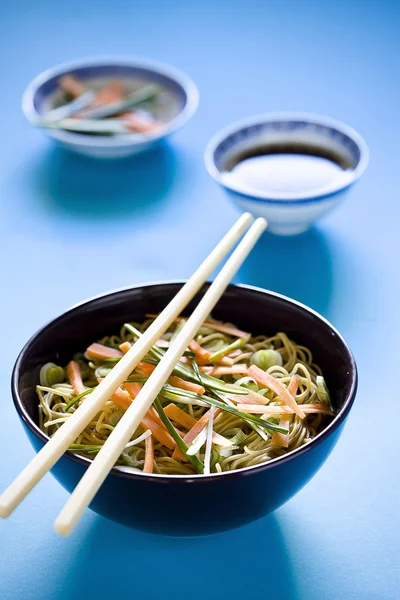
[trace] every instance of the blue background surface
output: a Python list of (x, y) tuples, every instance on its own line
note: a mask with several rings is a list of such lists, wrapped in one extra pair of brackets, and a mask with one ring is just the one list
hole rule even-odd
[[(69, 539), (57, 538), (51, 524), (68, 495), (48, 474), (8, 521), (0, 522), (0, 600), (56, 600), (123, 598), (259, 598), (315, 600), (399, 598), (399, 510), (400, 500), (398, 438), (399, 391), (394, 379), (398, 369), (399, 309), (399, 118), (399, 4), (394, 2), (265, 2), (255, 0), (224, 2), (144, 1), (50, 2), (38, 0), (34, 3), (13, 1), (2, 6), (0, 41), (1, 68), (0, 235), (2, 341), (0, 345), (1, 428), (0, 439), (0, 489), (4, 488), (33, 455), (14, 411), (9, 390), (10, 371), (18, 351), (37, 328), (79, 300), (108, 289), (149, 280), (187, 277), (237, 217), (237, 213), (203, 168), (203, 150), (211, 135), (234, 120), (263, 111), (292, 110), (319, 112), (347, 122), (363, 133), (371, 151), (370, 168), (342, 206), (306, 235), (289, 240), (265, 235), (235, 280), (281, 291), (314, 307), (335, 324), (350, 343), (360, 367), (359, 395), (339, 445), (321, 471), (305, 489), (274, 514), (245, 528), (208, 538), (170, 539), (128, 530), (88, 512)], [(103, 165), (61, 152), (22, 119), (19, 100), (26, 84), (41, 70), (64, 60), (105, 53), (138, 54), (172, 63), (186, 71), (197, 82), (202, 97), (197, 115), (166, 149), (133, 160)]]

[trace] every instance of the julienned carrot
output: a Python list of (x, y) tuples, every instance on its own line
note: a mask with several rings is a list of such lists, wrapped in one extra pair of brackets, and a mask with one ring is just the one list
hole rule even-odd
[(131, 347), (131, 343), (127, 341), (126, 341), (121, 344), (120, 344), (119, 348), (122, 353), (125, 354), (129, 351)]
[(145, 439), (145, 458), (143, 470), (144, 473), (152, 473), (154, 466), (154, 448), (153, 435), (151, 435)]
[(284, 385), (272, 376), (255, 365), (251, 365), (248, 370), (248, 375), (264, 386), (270, 389), (281, 398), (282, 401), (286, 404), (302, 419), (306, 416), (301, 407), (297, 404), (295, 400)]
[(156, 423), (161, 427), (167, 431), (166, 427), (160, 418), (154, 406), (151, 406), (148, 410), (146, 414), (146, 416)]
[(236, 358), (242, 354), (243, 354), (243, 351), (239, 348), (235, 350), (234, 350), (227, 355), (226, 358), (230, 358), (231, 359)]
[(175, 404), (171, 403), (166, 407), (164, 409), (165, 414), (172, 420), (185, 428), (185, 429), (189, 430), (196, 425), (197, 421), (190, 415), (179, 408)]
[(218, 323), (213, 321), (205, 321), (203, 324), (204, 326), (212, 328), (220, 332), (225, 333), (233, 337), (237, 337), (241, 338), (248, 337), (249, 333), (240, 330), (232, 326), (225, 324)]
[(111, 80), (100, 89), (97, 93), (91, 105), (91, 109), (92, 108), (121, 101), (124, 95), (123, 85), (122, 81), (118, 80)]
[[(238, 404), (236, 408), (240, 411), (245, 411), (249, 413), (259, 414), (282, 415), (293, 415), (295, 414), (290, 407), (281, 402), (281, 405), (266, 405), (262, 406), (260, 405)], [(326, 414), (324, 415), (334, 416), (334, 413), (329, 408), (329, 407), (323, 404), (305, 404), (301, 405), (305, 415), (308, 414)]]
[[(131, 399), (135, 399), (142, 387), (142, 384), (135, 382), (125, 382), (124, 385), (125, 389), (128, 393), (130, 395)], [(166, 429), (157, 412), (152, 405), (147, 412), (146, 415), (163, 428)]]
[[(125, 383), (126, 391), (118, 388), (110, 399), (123, 409), (127, 410), (132, 403), (132, 398), (135, 398), (138, 392), (136, 389), (133, 394), (133, 386), (141, 385), (135, 382)], [(150, 408), (145, 415), (164, 428), (164, 426), (154, 408), (150, 406)], [(102, 378), (98, 378), (99, 384), (102, 380)]]
[[(81, 372), (79, 364), (75, 361), (70, 361), (67, 366), (67, 374), (75, 395), (78, 395), (84, 392), (86, 388), (83, 384), (82, 379)], [(82, 402), (84, 399), (82, 397)]]
[(77, 98), (86, 92), (87, 90), (86, 86), (76, 77), (70, 74), (68, 74), (61, 77), (58, 81), (58, 83), (62, 90), (67, 93), (74, 98)]
[[(247, 337), (249, 334), (234, 327), (229, 325), (216, 322), (214, 321), (208, 320), (203, 322), (203, 326), (212, 328), (223, 333), (226, 333), (234, 337)], [(155, 318), (159, 315), (153, 314), (147, 314), (146, 316), (150, 318)], [(176, 322), (182, 321), (183, 317), (178, 317), (175, 321)]]
[[(189, 345), (189, 349), (195, 353), (195, 360), (197, 364), (202, 365), (206, 365), (209, 363), (209, 359), (213, 353), (205, 349), (199, 344), (194, 340), (192, 340)], [(230, 367), (233, 363), (232, 359), (222, 356), (217, 362), (224, 364)]]
[[(210, 410), (208, 410), (196, 423), (188, 432), (183, 439), (188, 446), (192, 445), (191, 444), (197, 436), (204, 428), (208, 423), (210, 415)], [(178, 447), (176, 447), (172, 456), (175, 460), (186, 461), (188, 460)], [(221, 411), (221, 409), (216, 409), (214, 413), (214, 419)]]
[(153, 119), (144, 115), (143, 115), (136, 111), (128, 111), (130, 112), (123, 113), (120, 118), (124, 121), (124, 123), (127, 127), (133, 131), (140, 133), (144, 133), (153, 131), (157, 130), (161, 126)]
[(212, 353), (203, 348), (194, 340), (192, 340), (189, 345), (189, 349), (193, 352), (195, 353), (195, 359), (196, 363), (200, 365), (204, 365), (208, 364), (209, 360), (210, 357)]
[(154, 365), (147, 363), (140, 361), (142, 362), (139, 362), (136, 368), (138, 370), (142, 372), (146, 375), (149, 376), (152, 374), (156, 367)]
[[(127, 410), (131, 404), (132, 403), (132, 399), (128, 393), (120, 388), (118, 388), (114, 393), (111, 398), (111, 400), (121, 408), (125, 410)], [(99, 383), (102, 380), (98, 379)]]
[(261, 395), (249, 389), (247, 395), (231, 394), (226, 395), (230, 400), (236, 404), (263, 405), (267, 405), (268, 399)]
[(108, 347), (98, 343), (93, 343), (87, 348), (86, 353), (88, 357), (94, 359), (98, 360), (102, 360), (110, 358), (120, 358), (124, 355), (120, 350), (113, 348)]
[[(171, 450), (175, 449), (176, 443), (166, 430), (153, 419), (153, 413), (148, 411), (141, 422), (141, 426), (145, 429), (150, 429), (154, 438)], [(116, 404), (125, 410), (127, 410), (133, 401), (130, 395), (127, 391), (118, 388), (111, 398)], [(101, 382), (103, 378), (99, 378), (98, 381)]]
[(125, 389), (133, 399), (136, 398), (136, 397), (142, 388), (142, 384), (138, 382), (124, 382), (124, 385)]
[[(290, 415), (282, 415), (279, 422), (280, 426), (288, 430), (288, 434), (283, 434), (279, 432), (274, 432), (273, 437), (272, 435), (271, 443), (277, 445), (281, 447), (288, 448), (289, 444), (289, 433), (291, 417)], [(290, 381), (288, 387), (288, 391), (294, 399), (296, 397), (299, 381), (297, 377), (293, 376)]]
[(231, 366), (205, 367), (200, 367), (200, 371), (208, 375), (218, 377), (218, 376), (234, 374), (240, 374), (247, 375), (248, 369), (246, 364), (240, 364), (238, 363)]
[[(197, 421), (178, 407), (172, 403), (164, 409), (164, 410), (168, 417), (172, 420), (189, 430), (196, 425)], [(224, 447), (228, 447), (233, 444), (228, 439), (217, 433), (214, 430), (212, 438), (214, 444)]]
[(171, 450), (173, 450), (176, 448), (176, 444), (174, 440), (168, 432), (159, 425), (153, 421), (146, 415), (141, 421), (141, 425), (145, 428), (150, 429), (155, 439), (156, 439), (165, 446)]
[(170, 376), (168, 381), (172, 386), (187, 390), (202, 395), (205, 393), (205, 389), (203, 386), (190, 382), (184, 380), (179, 377), (175, 376)]

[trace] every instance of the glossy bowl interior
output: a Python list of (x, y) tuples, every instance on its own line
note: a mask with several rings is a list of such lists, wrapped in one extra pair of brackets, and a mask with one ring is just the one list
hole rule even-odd
[(58, 86), (58, 79), (65, 74), (74, 74), (84, 82), (102, 84), (114, 78), (123, 80), (128, 90), (134, 81), (140, 81), (161, 86), (168, 97), (168, 111), (162, 115), (163, 126), (154, 134), (145, 136), (136, 134), (130, 134), (114, 136), (99, 135), (95, 136), (54, 129), (45, 129), (47, 135), (63, 146), (80, 153), (100, 158), (115, 158), (141, 152), (152, 147), (185, 124), (193, 115), (197, 108), (199, 95), (196, 85), (186, 74), (175, 68), (165, 64), (140, 58), (118, 57), (97, 57), (68, 62), (49, 69), (37, 76), (28, 86), (23, 95), (22, 106), (25, 115), (29, 121), (33, 122), (55, 106), (60, 94)]
[[(217, 318), (229, 321), (252, 333), (267, 334), (284, 331), (297, 342), (310, 347), (316, 361), (323, 369), (337, 416), (312, 442), (283, 457), (262, 465), (238, 471), (207, 476), (170, 476), (123, 473), (113, 469), (91, 504), (94, 511), (110, 519), (135, 528), (171, 535), (202, 535), (240, 526), (263, 516), (283, 504), (307, 483), (325, 461), (336, 443), (355, 397), (357, 382), (357, 370), (352, 354), (340, 334), (325, 320), (311, 309), (280, 295), (253, 287), (231, 285), (212, 313)], [(145, 314), (161, 311), (181, 287), (182, 282), (150, 284), (121, 290), (96, 297), (74, 307), (42, 328), (28, 342), (17, 359), (12, 376), (12, 392), (15, 405), (32, 445), (38, 451), (47, 439), (38, 426), (38, 402), (35, 390), (41, 366), (48, 361), (65, 364), (74, 352), (84, 349), (90, 342), (119, 330), (120, 326), (127, 320), (143, 320)], [(72, 491), (91, 461), (67, 452), (53, 468), (52, 473), (68, 491)], [(207, 284), (188, 308), (189, 313), (207, 288)]]

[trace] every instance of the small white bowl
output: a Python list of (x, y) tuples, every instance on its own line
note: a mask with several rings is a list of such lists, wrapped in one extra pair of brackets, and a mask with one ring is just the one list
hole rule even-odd
[[(316, 220), (339, 204), (348, 189), (363, 173), (368, 163), (368, 148), (362, 137), (350, 127), (326, 117), (301, 113), (277, 113), (256, 116), (238, 122), (224, 129), (211, 139), (205, 151), (205, 165), (211, 176), (227, 190), (235, 203), (243, 210), (267, 219), (269, 232), (283, 235), (294, 235), (306, 231)], [(290, 144), (292, 143), (318, 147), (342, 156), (352, 166), (338, 177), (330, 185), (305, 192), (279, 192), (251, 188), (232, 176), (226, 166), (234, 157), (247, 150), (270, 144)]]
[(154, 147), (171, 134), (186, 124), (197, 109), (199, 96), (197, 87), (187, 75), (173, 67), (145, 59), (124, 57), (97, 57), (68, 62), (49, 69), (37, 76), (28, 86), (23, 95), (22, 108), (27, 119), (33, 123), (54, 106), (58, 93), (58, 78), (68, 73), (74, 74), (85, 80), (105, 80), (110, 77), (128, 80), (138, 79), (151, 83), (158, 84), (167, 90), (171, 101), (170, 115), (161, 128), (151, 135), (130, 134), (113, 136), (87, 135), (58, 129), (44, 129), (45, 133), (59, 145), (81, 154), (99, 158), (118, 158), (140, 153)]

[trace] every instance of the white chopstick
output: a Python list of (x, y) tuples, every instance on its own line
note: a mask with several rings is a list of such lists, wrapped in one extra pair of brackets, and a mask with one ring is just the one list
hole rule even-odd
[(137, 428), (149, 408), (158, 394), (192, 339), (205, 319), (213, 309), (224, 292), (230, 281), (249, 253), (266, 227), (266, 221), (262, 219), (257, 219), (228, 260), (164, 356), (160, 361), (156, 368), (111, 434), (74, 490), (55, 522), (56, 531), (62, 535), (69, 535), (81, 516), (92, 500), (117, 460), (133, 433)]
[(23, 470), (0, 497), (0, 517), (7, 518), (11, 513), (76, 439), (115, 391), (119, 387), (159, 338), (168, 328), (202, 286), (207, 278), (237, 241), (253, 220), (252, 214), (244, 213), (204, 261), (193, 275), (141, 337), (96, 388), (87, 400), (81, 404), (63, 425), (50, 439), (35, 457)]

